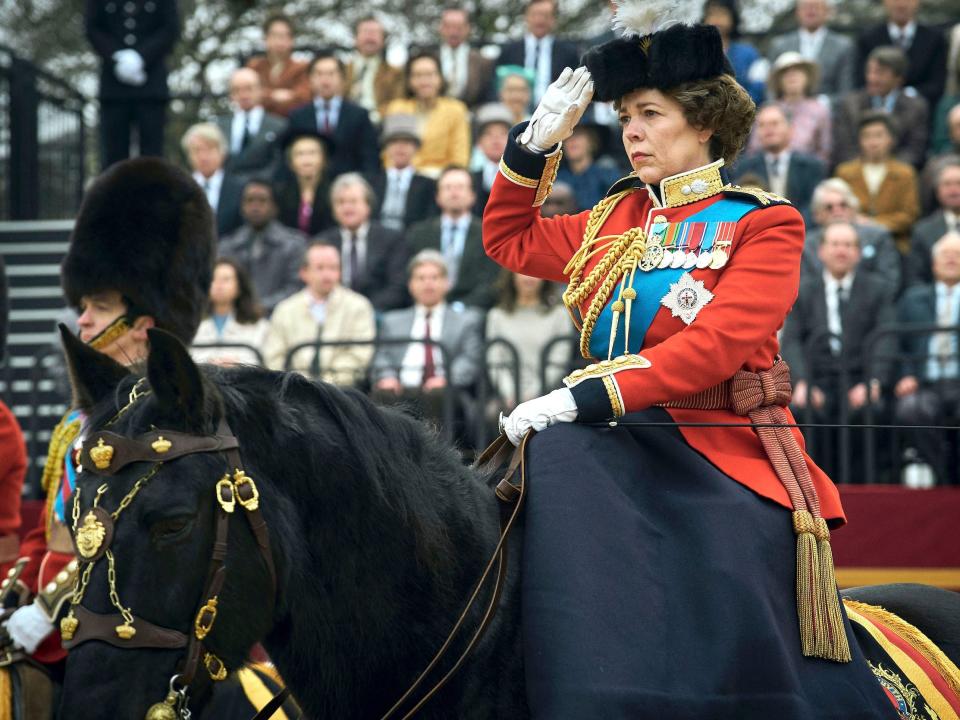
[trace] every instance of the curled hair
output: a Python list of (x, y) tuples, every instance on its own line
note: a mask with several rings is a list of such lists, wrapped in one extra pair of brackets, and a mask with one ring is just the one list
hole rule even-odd
[(680, 105), (688, 123), (698, 129), (710, 129), (713, 133), (710, 140), (710, 152), (713, 159), (723, 158), (727, 165), (731, 164), (743, 148), (751, 130), (757, 108), (749, 95), (732, 76), (725, 74), (711, 79), (685, 83), (663, 92)]

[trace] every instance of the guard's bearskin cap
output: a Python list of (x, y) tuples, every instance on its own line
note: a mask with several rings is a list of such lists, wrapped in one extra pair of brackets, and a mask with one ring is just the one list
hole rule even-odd
[(710, 79), (725, 74), (733, 75), (733, 69), (723, 51), (721, 37), (715, 27), (702, 25), (676, 24), (648, 35), (630, 35), (613, 40), (590, 50), (583, 57), (582, 64), (587, 66), (594, 82), (594, 99), (605, 102), (614, 101), (635, 90), (647, 88), (667, 90), (688, 82)]
[(81, 297), (108, 290), (119, 290), (136, 315), (148, 315), (154, 318), (157, 326), (171, 332), (187, 344), (192, 341), (206, 308), (216, 249), (215, 226), (212, 211), (202, 190), (185, 171), (162, 159), (144, 157), (117, 163), (104, 172), (90, 187), (84, 197), (61, 269), (62, 286), (69, 303), (78, 307)]

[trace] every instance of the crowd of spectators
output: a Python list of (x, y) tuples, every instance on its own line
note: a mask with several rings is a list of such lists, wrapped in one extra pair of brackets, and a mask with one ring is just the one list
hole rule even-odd
[[(230, 82), (231, 113), (193, 125), (181, 139), (185, 158), (216, 212), (222, 254), (200, 343), (245, 341), (257, 349), (264, 364), (363, 387), (384, 401), (409, 401), (428, 416), (440, 417), (439, 395), (455, 394), (458, 424), (491, 416), (491, 408), (473, 408), (468, 401), (484, 366), (499, 410), (541, 393), (541, 378), (554, 385), (572, 361), (569, 345), (548, 347), (552, 338), (570, 336), (555, 286), (500, 271), (483, 252), (480, 220), (511, 127), (529, 116), (548, 84), (585, 49), (554, 35), (556, 0), (528, 0), (522, 37), (502, 46), (496, 58), (471, 45), (470, 14), (461, 7), (446, 7), (437, 26), (438, 45), (411, 48), (404, 68), (387, 63), (384, 25), (372, 15), (356, 22), (353, 51), (317, 53), (308, 63), (294, 60), (295, 23), (284, 15), (270, 18), (264, 26), (265, 52), (234, 72)], [(958, 325), (960, 260), (960, 35), (917, 22), (919, 0), (884, 0), (885, 21), (852, 35), (833, 31), (831, 0), (797, 0), (795, 30), (751, 44), (740, 35), (738, 10), (733, 0), (708, 0), (702, 18), (719, 29), (733, 70), (758, 104), (754, 130), (730, 178), (789, 198), (808, 224), (799, 298), (783, 329), (783, 355), (794, 370), (794, 410), (821, 423), (855, 423), (867, 416), (910, 424), (952, 423), (960, 416), (960, 380), (956, 334), (929, 330)], [(541, 209), (544, 215), (588, 210), (627, 169), (610, 109), (594, 105), (568, 141), (553, 193)], [(918, 484), (958, 482), (949, 448), (917, 432), (906, 455), (924, 471), (908, 474)], [(826, 433), (815, 456), (832, 472), (840, 463), (836, 433)], [(926, 333), (874, 335), (880, 328), (897, 324), (928, 325)], [(196, 350), (203, 359), (238, 361), (230, 347), (218, 359), (209, 347)], [(381, 346), (336, 344), (383, 339)], [(540, 372), (545, 351), (551, 366)]]

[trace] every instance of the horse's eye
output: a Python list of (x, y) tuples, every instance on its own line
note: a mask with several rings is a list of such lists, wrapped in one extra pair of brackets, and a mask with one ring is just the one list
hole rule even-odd
[(155, 540), (170, 540), (186, 533), (192, 524), (192, 516), (179, 516), (177, 517), (165, 518), (155, 523), (151, 529), (151, 534)]

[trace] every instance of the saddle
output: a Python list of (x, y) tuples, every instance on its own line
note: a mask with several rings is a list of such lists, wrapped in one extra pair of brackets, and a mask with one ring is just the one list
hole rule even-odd
[(868, 665), (902, 720), (957, 720), (960, 716), (960, 670), (925, 634), (898, 616), (880, 607), (845, 598), (843, 602), (854, 635)]

